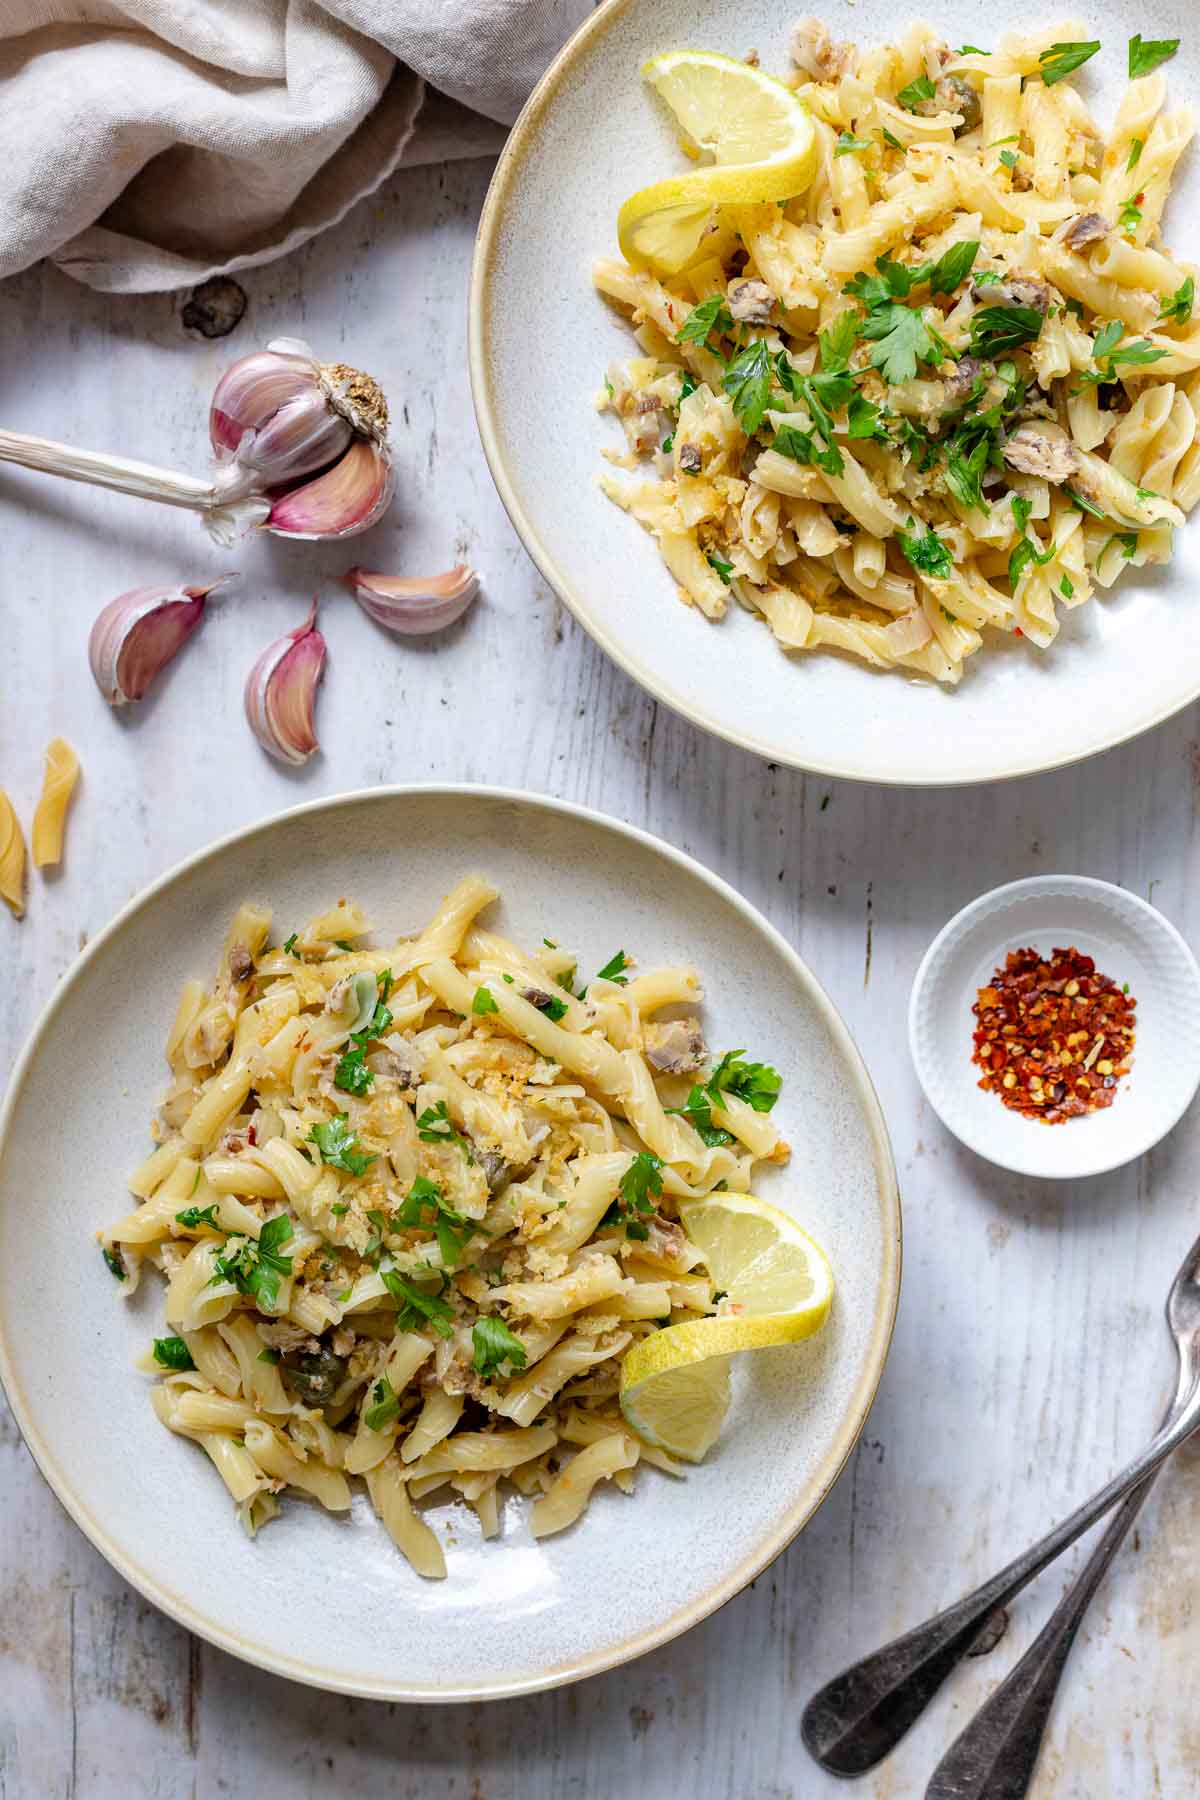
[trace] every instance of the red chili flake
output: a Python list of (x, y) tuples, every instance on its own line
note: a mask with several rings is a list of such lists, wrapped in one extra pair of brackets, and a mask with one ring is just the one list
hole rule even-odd
[(972, 1011), (977, 1020), (972, 1060), (983, 1072), (979, 1087), (997, 1093), (1005, 1105), (1025, 1115), (1053, 1124), (1109, 1107), (1115, 1099), (1118, 1081), (1127, 1074), (1136, 1034), (1136, 999), (1095, 968), (1094, 960), (1073, 948), (1055, 948), (1047, 961), (1032, 947), (1011, 951), (988, 985), (979, 989)]

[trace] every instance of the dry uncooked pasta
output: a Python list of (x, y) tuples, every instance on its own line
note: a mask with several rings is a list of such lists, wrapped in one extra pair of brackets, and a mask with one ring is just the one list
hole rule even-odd
[(786, 204), (716, 206), (694, 264), (668, 282), (608, 258), (595, 267), (596, 286), (631, 315), (640, 356), (610, 369), (598, 405), (621, 420), (627, 448), (607, 459), (638, 478), (602, 477), (604, 491), (653, 535), (683, 601), (718, 621), (733, 598), (763, 619), (787, 650), (829, 648), (954, 684), (990, 629), (1018, 633), (1045, 649), (1059, 632), (1059, 608), (1079, 606), (1127, 567), (1167, 561), (1173, 532), (1200, 495), (1200, 327), (1193, 316), (1194, 272), (1160, 242), (1160, 217), (1176, 163), (1194, 130), (1188, 107), (1167, 109), (1161, 71), (1133, 80), (1106, 135), (1069, 78), (1085, 28), (1076, 21), (1001, 39), (991, 52), (953, 50), (926, 24), (913, 24), (896, 43), (859, 51), (806, 19), (793, 32), (793, 85), (814, 116), (820, 154), (812, 188)]
[(138, 1205), (100, 1235), (105, 1261), (130, 1294), (147, 1262), (165, 1275), (167, 1335), (144, 1358), (158, 1418), (209, 1455), (251, 1533), (272, 1515), (287, 1488), (344, 1511), (359, 1475), (384, 1526), (419, 1575), (445, 1575), (444, 1549), (414, 1503), (449, 1494), (475, 1510), (483, 1537), (499, 1532), (502, 1483), (532, 1499), (531, 1528), (541, 1537), (574, 1523), (602, 1479), (628, 1490), (639, 1462), (677, 1472), (669, 1457), (637, 1441), (617, 1407), (621, 1359), (632, 1344), (665, 1324), (720, 1310), (700, 1254), (677, 1223), (679, 1201), (724, 1187), (745, 1192), (758, 1159), (785, 1160), (789, 1150), (769, 1116), (779, 1084), (775, 1071), (731, 1051), (712, 1064), (694, 1008), (703, 996), (694, 970), (682, 966), (633, 974), (623, 951), (578, 988), (574, 956), (547, 942), (531, 953), (478, 923), (497, 893), (483, 878), (467, 877), (417, 936), (374, 950), (362, 910), (344, 899), (272, 948), (270, 912), (243, 904), (228, 931), (214, 984), (186, 983), (166, 1041), (171, 1080), (154, 1121), (155, 1146), (129, 1180)]
[(36, 867), (56, 865), (61, 861), (67, 813), (79, 776), (79, 760), (72, 748), (63, 738), (54, 738), (48, 746), (42, 792), (34, 817), (32, 829), (32, 857)]

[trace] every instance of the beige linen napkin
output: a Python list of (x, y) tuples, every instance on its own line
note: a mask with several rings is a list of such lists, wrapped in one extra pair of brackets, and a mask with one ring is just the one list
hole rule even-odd
[(550, 58), (589, 10), (589, 0), (1, 0), (0, 34), (0, 275), (10, 274), (47, 255), (70, 276), (97, 289), (133, 292), (177, 288), (278, 257), (335, 222), (401, 164), (492, 153)]

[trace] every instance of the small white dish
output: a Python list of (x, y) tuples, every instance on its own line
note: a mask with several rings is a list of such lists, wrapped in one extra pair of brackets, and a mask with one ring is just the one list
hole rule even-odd
[[(0, 1377), (30, 1452), (71, 1516), (119, 1572), (172, 1618), (231, 1653), (292, 1679), (363, 1696), (414, 1702), (471, 1700), (545, 1689), (623, 1662), (667, 1641), (734, 1595), (786, 1546), (827, 1494), (862, 1429), (882, 1371), (896, 1310), (901, 1256), (899, 1202), (884, 1120), (862, 1060), (830, 1000), (789, 945), (744, 899), (690, 858), (632, 827), (568, 803), (492, 788), (437, 786), (372, 790), (314, 802), (223, 839), (158, 880), (98, 935), (61, 981), (18, 1062), (0, 1113)], [(502, 891), (495, 924), (534, 944), (548, 928), (595, 967), (621, 943), (646, 966), (694, 962), (706, 982), (705, 1018), (714, 1045), (750, 1045), (776, 1063), (785, 1081), (777, 1116), (796, 1148), (790, 1167), (767, 1170), (757, 1191), (801, 1219), (830, 1253), (838, 1289), (829, 1324), (812, 1340), (739, 1360), (734, 1404), (719, 1446), (682, 1482), (651, 1469), (633, 1497), (602, 1491), (573, 1529), (538, 1543), (519, 1499), (507, 1503), (501, 1537), (486, 1542), (465, 1506), (432, 1506), (425, 1514), (447, 1547), (448, 1580), (424, 1583), (392, 1548), (362, 1492), (342, 1518), (289, 1496), (280, 1517), (251, 1542), (201, 1451), (160, 1427), (134, 1360), (162, 1324), (162, 1283), (152, 1277), (126, 1302), (104, 1268), (93, 1233), (127, 1206), (126, 1173), (144, 1152), (151, 1107), (166, 1081), (161, 1042), (185, 976), (211, 970), (230, 914), (242, 898), (272, 903), (281, 934), (338, 895), (355, 895), (383, 935), (413, 930), (465, 870), (484, 871)]]
[[(930, 1103), (948, 1130), (979, 1155), (1014, 1172), (1054, 1180), (1104, 1173), (1135, 1159), (1160, 1141), (1182, 1116), (1200, 1084), (1200, 968), (1180, 934), (1155, 908), (1123, 889), (1098, 879), (1053, 874), (1019, 881), (991, 890), (960, 911), (935, 938), (917, 971), (909, 1006), (909, 1044), (919, 1080)], [(1055, 1125), (1024, 1117), (978, 1086), (981, 1071), (971, 1060), (975, 997), (1010, 951), (1030, 944), (1046, 954), (1056, 947), (1073, 947), (1094, 958), (1098, 971), (1129, 987), (1137, 1003), (1137, 1036), (1129, 1075), (1121, 1080), (1111, 1108)]]

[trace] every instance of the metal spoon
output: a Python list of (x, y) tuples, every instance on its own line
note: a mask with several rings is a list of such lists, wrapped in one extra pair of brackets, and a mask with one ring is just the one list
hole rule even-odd
[[(802, 1716), (802, 1740), (821, 1766), (842, 1776), (863, 1773), (890, 1751), (919, 1716), (954, 1667), (980, 1638), (991, 1619), (1005, 1604), (1106, 1511), (1136, 1488), (1145, 1490), (1161, 1463), (1200, 1423), (1200, 1237), (1185, 1256), (1167, 1298), (1166, 1315), (1179, 1358), (1178, 1403), (1143, 1453), (1030, 1549), (957, 1604), (840, 1673), (813, 1697)], [(991, 1788), (929, 1789), (940, 1800), (954, 1796), (993, 1795)], [(1025, 1788), (996, 1787), (994, 1796), (1019, 1796)], [(1095, 1570), (1087, 1598), (1102, 1574), (1102, 1565)], [(1035, 1755), (1045, 1717), (1044, 1712), (1032, 1747)], [(1108, 1533), (1092, 1559), (1098, 1564)], [(1123, 1530), (1109, 1549), (1109, 1559), (1124, 1534)], [(1051, 1697), (1061, 1659), (1048, 1688)], [(1137, 1508), (1133, 1507), (1123, 1528), (1127, 1530)]]

